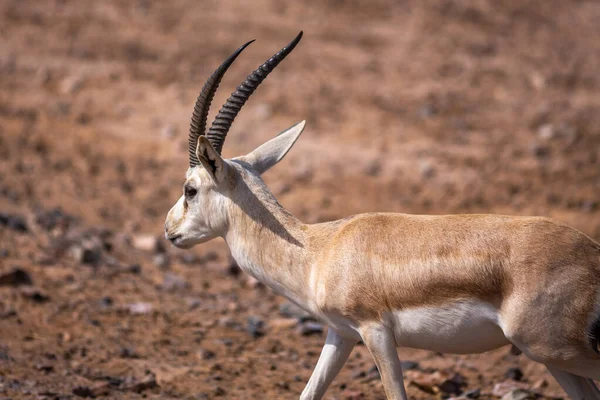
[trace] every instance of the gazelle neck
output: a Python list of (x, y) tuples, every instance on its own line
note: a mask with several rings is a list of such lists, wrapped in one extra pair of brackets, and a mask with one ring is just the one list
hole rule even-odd
[(244, 190), (240, 196), (233, 198), (229, 216), (229, 225), (224, 237), (234, 258), (242, 270), (254, 277), (280, 294), (300, 305), (307, 304), (311, 299), (309, 284), (313, 253), (308, 235), (308, 227), (284, 209), (264, 186), (250, 190)]

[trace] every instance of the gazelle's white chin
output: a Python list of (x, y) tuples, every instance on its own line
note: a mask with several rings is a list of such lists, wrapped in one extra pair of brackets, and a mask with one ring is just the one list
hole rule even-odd
[(189, 249), (193, 247), (198, 244), (204, 243), (214, 238), (214, 235), (202, 235), (199, 237), (190, 237), (180, 236), (169, 241), (176, 247), (182, 249)]

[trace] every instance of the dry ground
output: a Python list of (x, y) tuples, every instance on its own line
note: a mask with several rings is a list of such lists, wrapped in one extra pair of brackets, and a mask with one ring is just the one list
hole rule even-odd
[[(288, 157), (265, 178), (284, 206), (305, 221), (316, 222), (372, 210), (418, 213), (465, 213), (480, 212), (547, 215), (567, 223), (600, 240), (600, 40), (600, 3), (596, 1), (385, 1), (329, 0), (285, 3), (277, 0), (237, 1), (37, 1), (3, 0), (0, 7), (0, 395), (13, 399), (99, 397), (120, 399), (155, 398), (205, 399), (218, 397), (235, 399), (296, 398), (310, 375), (325, 334), (302, 335), (308, 323), (284, 318), (280, 309), (281, 298), (237, 273), (221, 240), (184, 252), (165, 245), (160, 238), (165, 214), (180, 194), (186, 166), (187, 131), (193, 103), (206, 77), (233, 49), (250, 38), (257, 39), (227, 74), (214, 101), (220, 105), (247, 73), (304, 29), (305, 37), (297, 49), (265, 82), (238, 117), (225, 146), (225, 156), (246, 152), (300, 119), (308, 119), (308, 129)], [(462, 357), (402, 349), (401, 358), (418, 362), (417, 368), (406, 371), (409, 395), (414, 399), (439, 398), (480, 389), (483, 399), (520, 387), (550, 398), (564, 395), (542, 367), (504, 350)], [(382, 399), (383, 391), (366, 348), (358, 347), (326, 396), (330, 399)], [(525, 374), (519, 383), (504, 374), (517, 366)]]

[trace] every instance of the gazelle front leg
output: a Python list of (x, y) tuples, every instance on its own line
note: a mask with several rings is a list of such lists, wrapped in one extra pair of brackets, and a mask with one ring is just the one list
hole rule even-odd
[(323, 395), (332, 381), (337, 375), (350, 354), (356, 343), (356, 340), (341, 337), (334, 329), (329, 328), (325, 343), (315, 368), (311, 376), (307, 385), (300, 396), (300, 400), (320, 399)]
[(401, 365), (396, 348), (396, 344), (393, 333), (387, 327), (378, 324), (366, 327), (360, 330), (361, 335), (364, 342), (373, 357), (381, 376), (384, 389), (388, 400), (408, 400), (404, 385)]

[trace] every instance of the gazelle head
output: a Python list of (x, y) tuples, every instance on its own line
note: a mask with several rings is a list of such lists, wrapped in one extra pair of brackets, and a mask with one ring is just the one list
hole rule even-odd
[(189, 164), (183, 189), (183, 194), (167, 215), (165, 226), (165, 237), (178, 247), (188, 248), (216, 237), (225, 235), (231, 221), (230, 211), (235, 207), (245, 208), (252, 204), (257, 192), (269, 192), (259, 176), (282, 159), (298, 138), (305, 126), (303, 121), (285, 130), (247, 155), (228, 160), (221, 158), (221, 150), (228, 131), (239, 111), (258, 86), (277, 65), (295, 48), (302, 36), (301, 31), (295, 39), (251, 73), (229, 98), (218, 113), (209, 130), (205, 133), (207, 117), (212, 99), (225, 72), (237, 57), (252, 41), (245, 44), (239, 48), (217, 68), (204, 85), (194, 107), (189, 136)]

